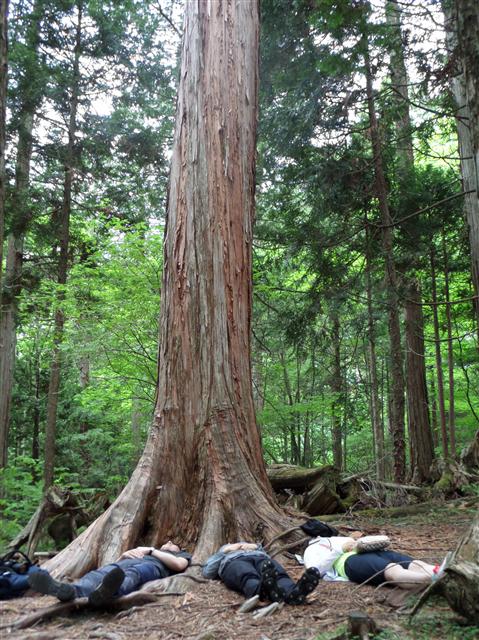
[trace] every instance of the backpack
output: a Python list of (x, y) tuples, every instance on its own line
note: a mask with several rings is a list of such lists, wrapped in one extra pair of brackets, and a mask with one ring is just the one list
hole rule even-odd
[(309, 519), (300, 526), (304, 533), (312, 537), (329, 537), (338, 535), (338, 530), (335, 528), (319, 520)]
[(22, 552), (18, 550), (13, 550), (0, 557), (0, 600), (4, 600), (22, 596), (29, 588), (28, 577), (31, 573), (40, 572), (48, 573), (47, 571), (33, 564), (29, 558)]

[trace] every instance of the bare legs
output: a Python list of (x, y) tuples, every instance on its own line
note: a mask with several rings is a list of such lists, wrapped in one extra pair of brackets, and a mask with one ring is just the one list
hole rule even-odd
[(434, 566), (419, 560), (413, 560), (407, 569), (395, 563), (390, 564), (384, 569), (384, 574), (386, 581), (394, 584), (403, 589), (413, 589), (418, 585), (430, 583), (434, 574)]

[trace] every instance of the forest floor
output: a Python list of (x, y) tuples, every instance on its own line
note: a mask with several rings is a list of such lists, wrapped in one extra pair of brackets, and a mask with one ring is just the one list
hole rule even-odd
[[(309, 604), (295, 607), (286, 606), (269, 617), (254, 621), (252, 613), (240, 614), (236, 611), (244, 599), (215, 581), (180, 596), (160, 597), (156, 603), (114, 614), (83, 611), (40, 624), (33, 628), (21, 630), (0, 629), (0, 637), (15, 640), (95, 639), (114, 640), (181, 640), (185, 639), (206, 640), (327, 640), (341, 637), (349, 612), (363, 611), (373, 618), (380, 632), (374, 637), (386, 640), (437, 640), (447, 638), (453, 640), (471, 640), (479, 638), (479, 627), (465, 627), (444, 601), (433, 599), (410, 621), (407, 613), (418, 596), (405, 596), (405, 592), (387, 587), (377, 588), (346, 583), (321, 583), (309, 599)], [(336, 526), (346, 525), (371, 534), (384, 533), (391, 537), (394, 549), (431, 562), (440, 562), (447, 551), (455, 548), (458, 538), (467, 529), (475, 514), (475, 509), (461, 509), (447, 504), (418, 515), (385, 520), (378, 518), (366, 520), (356, 516), (336, 520)], [(16, 618), (54, 603), (54, 599), (47, 597), (26, 597), (0, 603), (1, 624), (13, 623)], [(285, 565), (292, 576), (298, 578), (303, 569), (293, 561), (285, 561)]]

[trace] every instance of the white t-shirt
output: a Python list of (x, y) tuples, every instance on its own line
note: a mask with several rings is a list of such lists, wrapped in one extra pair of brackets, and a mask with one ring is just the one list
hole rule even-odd
[(319, 570), (322, 578), (327, 581), (348, 581), (347, 578), (340, 576), (333, 566), (334, 562), (344, 553), (343, 549), (343, 545), (347, 542), (352, 540), (352, 538), (341, 536), (334, 536), (332, 537), (319, 537), (312, 540), (309, 544), (304, 553), (304, 564), (307, 568), (314, 567)]

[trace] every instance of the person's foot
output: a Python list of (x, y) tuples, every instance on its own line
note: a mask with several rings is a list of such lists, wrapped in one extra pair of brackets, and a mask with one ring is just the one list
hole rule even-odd
[(260, 596), (259, 595), (255, 595), (250, 598), (246, 600), (245, 601), (239, 608), (238, 611), (240, 613), (246, 613), (251, 611), (257, 607), (260, 600)]
[(444, 575), (445, 571), (449, 564), (449, 562), (452, 557), (452, 552), (448, 552), (440, 565), (436, 565), (433, 570), (433, 574), (432, 579), (433, 582), (438, 580)]
[(290, 592), (285, 599), (285, 603), (293, 605), (303, 605), (306, 601), (306, 596), (314, 590), (318, 584), (320, 579), (320, 573), (316, 568), (312, 567), (307, 569)]
[(263, 562), (261, 569), (261, 598), (269, 600), (273, 602), (279, 602), (284, 600), (285, 594), (284, 590), (278, 585), (277, 580), (278, 573), (273, 563), (269, 558)]
[(95, 607), (102, 607), (108, 604), (113, 600), (125, 577), (123, 570), (119, 567), (115, 567), (106, 574), (100, 584), (88, 597), (89, 604)]
[(28, 575), (28, 582), (31, 588), (36, 591), (45, 595), (50, 595), (55, 597), (62, 602), (67, 602), (73, 600), (76, 596), (76, 592), (74, 586), (68, 583), (58, 581), (54, 579), (47, 573), (43, 571), (39, 571)]

